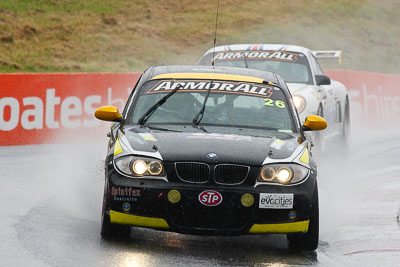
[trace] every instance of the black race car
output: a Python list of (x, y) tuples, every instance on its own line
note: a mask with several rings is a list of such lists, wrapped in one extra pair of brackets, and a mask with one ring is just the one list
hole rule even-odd
[(130, 226), (144, 227), (188, 234), (207, 235), (234, 235), (280, 233), (287, 234), (290, 248), (313, 251), (318, 245), (319, 224), (317, 178), (316, 165), (311, 156), (310, 142), (305, 131), (326, 129), (326, 120), (313, 114), (301, 125), (289, 91), (283, 79), (275, 73), (247, 69), (204, 66), (163, 66), (148, 68), (140, 78), (121, 115), (116, 107), (109, 106), (101, 107), (94, 113), (98, 119), (112, 121), (108, 152), (105, 163), (105, 184), (101, 233), (103, 237), (130, 236)]

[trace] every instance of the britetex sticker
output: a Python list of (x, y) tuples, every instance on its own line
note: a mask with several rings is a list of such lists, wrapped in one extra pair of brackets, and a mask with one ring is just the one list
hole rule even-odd
[(294, 198), (294, 194), (280, 194), (264, 193), (260, 193), (259, 208), (274, 209), (291, 209), (293, 208)]

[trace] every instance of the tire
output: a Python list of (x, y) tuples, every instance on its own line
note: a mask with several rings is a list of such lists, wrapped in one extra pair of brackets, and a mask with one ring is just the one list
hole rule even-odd
[(316, 250), (318, 246), (319, 236), (319, 217), (318, 194), (318, 189), (316, 184), (315, 188), (312, 201), (312, 211), (309, 220), (310, 220), (309, 225), (308, 232), (306, 233), (287, 234), (288, 247), (293, 250), (308, 251), (312, 251)]
[(102, 214), (101, 219), (101, 236), (106, 239), (110, 239), (114, 238), (119, 239), (127, 239), (130, 237), (131, 227), (126, 225), (116, 224), (111, 223), (109, 214), (107, 214), (109, 203), (107, 186), (105, 186), (105, 188), (103, 198)]

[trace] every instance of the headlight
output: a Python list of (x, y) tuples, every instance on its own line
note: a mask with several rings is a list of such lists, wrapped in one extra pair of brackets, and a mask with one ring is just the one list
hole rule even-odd
[(309, 170), (301, 165), (295, 164), (270, 164), (262, 167), (260, 174), (257, 180), (260, 182), (269, 182), (283, 184), (287, 184), (291, 183), (291, 184), (299, 182), (303, 180), (308, 176)]
[(284, 167), (279, 169), (278, 169), (276, 177), (280, 183), (285, 184), (290, 181), (290, 180), (292, 177), (292, 170), (289, 168)]
[(148, 170), (151, 175), (158, 175), (162, 172), (163, 168), (162, 164), (158, 161), (154, 161), (150, 162), (148, 166)]
[(270, 167), (264, 167), (261, 172), (261, 175), (262, 181), (272, 181), (275, 177), (275, 173), (276, 173), (274, 168)]
[(134, 160), (131, 166), (132, 166), (132, 172), (137, 175), (140, 176), (141, 176), (147, 171), (148, 167), (145, 161), (138, 159), (140, 160)]
[(118, 170), (124, 174), (135, 177), (148, 176), (165, 176), (163, 165), (161, 161), (149, 158), (136, 157), (132, 156), (126, 156), (115, 159), (115, 165)]
[(303, 112), (303, 109), (304, 111), (306, 105), (306, 101), (305, 101), (304, 97), (297, 95), (292, 96), (293, 102), (298, 112), (299, 113)]

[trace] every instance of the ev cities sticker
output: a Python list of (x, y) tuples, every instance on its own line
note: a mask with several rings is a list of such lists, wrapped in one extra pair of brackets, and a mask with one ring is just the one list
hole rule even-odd
[(264, 193), (260, 193), (259, 208), (274, 209), (292, 209), (293, 207), (294, 198), (294, 194), (280, 194)]

